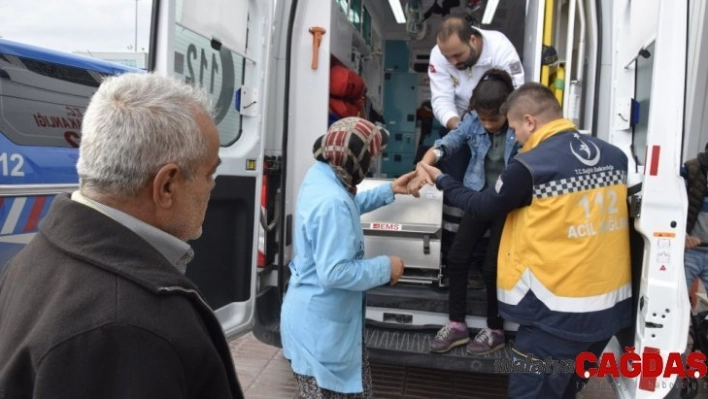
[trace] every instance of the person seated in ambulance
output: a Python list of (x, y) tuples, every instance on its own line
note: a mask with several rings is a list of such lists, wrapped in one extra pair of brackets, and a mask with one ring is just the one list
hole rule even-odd
[(688, 201), (684, 262), (687, 285), (690, 291), (695, 279), (700, 278), (704, 286), (708, 287), (708, 248), (705, 243), (708, 242), (708, 191), (706, 184), (708, 173), (708, 143), (703, 152), (699, 153), (696, 157), (685, 162), (681, 168), (681, 176), (685, 178)]

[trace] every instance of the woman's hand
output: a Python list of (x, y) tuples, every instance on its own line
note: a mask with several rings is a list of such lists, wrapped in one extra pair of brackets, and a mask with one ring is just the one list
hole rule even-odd
[(396, 256), (388, 256), (391, 263), (390, 285), (395, 285), (403, 274), (405, 266), (403, 261), (400, 257)]
[(416, 171), (412, 171), (396, 179), (392, 183), (392, 190), (394, 194), (411, 194), (409, 187), (409, 183), (414, 179), (416, 175)]

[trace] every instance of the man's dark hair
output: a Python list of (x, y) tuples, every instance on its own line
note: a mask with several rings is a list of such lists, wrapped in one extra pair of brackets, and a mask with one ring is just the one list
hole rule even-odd
[(474, 35), (481, 37), (481, 33), (472, 27), (470, 23), (463, 17), (456, 15), (449, 15), (443, 19), (440, 25), (439, 25), (436, 37), (442, 42), (446, 41), (453, 35), (457, 35), (461, 41), (465, 43), (469, 41), (470, 37)]
[(562, 109), (557, 99), (552, 91), (547, 87), (541, 84), (534, 82), (527, 82), (509, 95), (506, 101), (502, 106), (500, 111), (503, 115), (511, 113), (516, 117), (527, 114), (534, 116), (546, 115), (548, 120), (562, 118)]

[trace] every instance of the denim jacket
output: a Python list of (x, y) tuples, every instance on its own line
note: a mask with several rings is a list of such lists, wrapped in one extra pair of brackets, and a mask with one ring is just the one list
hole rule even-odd
[[(483, 190), (485, 183), (485, 159), (488, 151), (491, 145), (491, 141), (489, 135), (480, 122), (475, 111), (466, 114), (463, 120), (457, 128), (451, 131), (442, 138), (435, 141), (434, 148), (439, 148), (443, 150), (443, 160), (453, 154), (467, 142), (471, 152), (471, 157), (463, 181), (464, 186), (476, 191)], [(516, 140), (513, 129), (508, 129), (506, 133), (506, 139), (504, 155), (505, 163), (507, 166), (509, 161), (518, 151), (520, 146)]]

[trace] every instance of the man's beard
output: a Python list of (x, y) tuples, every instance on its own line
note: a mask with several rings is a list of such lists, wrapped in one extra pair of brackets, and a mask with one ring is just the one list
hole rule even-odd
[(454, 66), (459, 70), (465, 70), (475, 65), (479, 58), (479, 54), (476, 49), (472, 46), (468, 44), (470, 48), (470, 54), (467, 60), (463, 63), (459, 63)]

